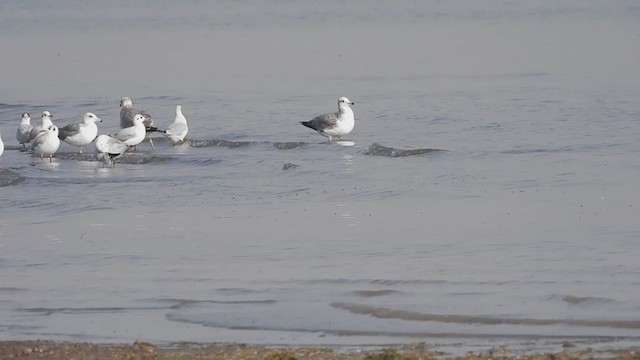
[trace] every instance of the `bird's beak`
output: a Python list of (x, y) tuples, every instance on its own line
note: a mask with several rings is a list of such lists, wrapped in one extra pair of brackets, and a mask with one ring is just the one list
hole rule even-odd
[(355, 102), (351, 102), (350, 105), (355, 105)]

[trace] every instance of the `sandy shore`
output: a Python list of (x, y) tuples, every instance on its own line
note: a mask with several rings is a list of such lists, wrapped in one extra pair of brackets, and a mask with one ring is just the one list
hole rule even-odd
[(179, 360), (202, 359), (289, 360), (326, 360), (399, 360), (440, 359), (517, 359), (521, 360), (548, 359), (640, 359), (640, 349), (628, 349), (616, 351), (596, 351), (592, 350), (566, 351), (555, 353), (534, 354), (522, 355), (501, 346), (484, 353), (471, 353), (461, 356), (454, 356), (444, 353), (430, 351), (419, 346), (412, 347), (390, 348), (375, 350), (352, 350), (346, 351), (323, 348), (295, 348), (281, 349), (240, 345), (218, 344), (180, 343), (160, 348), (150, 343), (138, 342), (131, 344), (102, 344), (43, 341), (0, 341), (0, 359), (54, 359), (58, 360), (83, 359), (108, 359), (119, 360), (156, 359)]

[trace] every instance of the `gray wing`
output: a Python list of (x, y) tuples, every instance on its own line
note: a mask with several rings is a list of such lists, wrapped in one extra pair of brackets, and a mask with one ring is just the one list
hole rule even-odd
[(31, 129), (29, 138), (29, 142), (34, 140), (40, 133), (41, 130), (40, 126), (36, 126)]
[(113, 137), (118, 140), (124, 142), (137, 136), (137, 128), (134, 126), (130, 127), (121, 129), (118, 133), (114, 134)]
[(19, 143), (26, 143), (30, 141), (31, 141), (31, 132), (34, 128), (30, 125), (20, 125), (17, 131), (17, 135), (16, 137)]
[(133, 108), (128, 106), (125, 106), (121, 108), (120, 113), (120, 124), (121, 128), (125, 128), (132, 127), (134, 124), (134, 118), (136, 114), (137, 114)]
[(37, 135), (33, 140), (32, 144), (31, 149), (34, 149), (39, 146), (46, 140), (46, 136), (45, 135), (49, 132), (45, 131), (39, 131)]
[(324, 130), (336, 127), (338, 120), (337, 113), (328, 113), (326, 114), (320, 115), (307, 122), (302, 122), (303, 125), (313, 129), (317, 131), (324, 131)]
[(128, 106), (123, 106), (120, 111), (120, 124), (121, 128), (125, 128), (130, 127), (134, 125), (134, 118), (136, 114), (142, 114), (145, 119), (143, 123), (146, 129), (153, 127), (153, 121), (151, 117), (147, 112), (143, 111), (136, 110), (135, 108)]
[(58, 139), (63, 140), (70, 136), (74, 136), (80, 132), (80, 124), (78, 123), (72, 123), (74, 124), (69, 124), (64, 126), (64, 127), (59, 128)]

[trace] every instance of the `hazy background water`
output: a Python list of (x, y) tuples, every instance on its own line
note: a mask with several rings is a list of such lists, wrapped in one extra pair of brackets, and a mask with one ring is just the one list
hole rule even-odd
[[(8, 149), (0, 159), (0, 252), (0, 339), (42, 338), (118, 342), (141, 338), (152, 341), (232, 341), (256, 344), (356, 346), (421, 342), (468, 349), (501, 343), (537, 349), (556, 348), (566, 340), (590, 346), (638, 345), (640, 338), (640, 194), (640, 125), (640, 7), (633, 1), (476, 2), (350, 1), (295, 2), (279, 1), (161, 2), (157, 1), (88, 3), (68, 0), (47, 4), (36, 1), (0, 2), (0, 99), (0, 131)], [(174, 147), (160, 140), (154, 152), (146, 143), (138, 148), (142, 160), (104, 169), (98, 162), (74, 160), (73, 147), (61, 145), (62, 158), (29, 167), (29, 155), (16, 150), (15, 132), (21, 112), (29, 111), (35, 124), (42, 110), (52, 111), (56, 125), (64, 125), (90, 110), (102, 118), (101, 133), (116, 132), (120, 97), (132, 96), (135, 106), (151, 113), (160, 127), (172, 121), (175, 105), (181, 104), (190, 127), (191, 144)], [(339, 95), (355, 100), (356, 127), (347, 146), (332, 145), (297, 122), (335, 109)], [(397, 149), (435, 148), (448, 150), (407, 157), (373, 156), (366, 151), (374, 143)], [(214, 146), (217, 139), (231, 141), (239, 147)]]

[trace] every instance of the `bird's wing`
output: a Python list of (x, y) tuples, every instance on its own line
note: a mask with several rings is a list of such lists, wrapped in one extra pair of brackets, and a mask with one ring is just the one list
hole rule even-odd
[(166, 129), (166, 134), (171, 135), (181, 136), (185, 133), (185, 136), (188, 129), (186, 124), (182, 123), (173, 123)]
[(79, 123), (74, 123), (66, 125), (63, 127), (59, 128), (58, 139), (63, 140), (70, 136), (73, 136), (79, 133), (81, 127)]
[(117, 133), (112, 136), (118, 140), (123, 142), (136, 137), (137, 135), (137, 131), (136, 127), (132, 126), (133, 127), (129, 127), (121, 129), (118, 133)]
[(111, 137), (107, 143), (108, 151), (105, 151), (111, 154), (119, 154), (123, 153), (128, 150), (130, 146), (125, 144), (118, 140)]
[(326, 114), (320, 115), (307, 122), (302, 122), (302, 124), (313, 129), (317, 131), (322, 131), (326, 129), (334, 128), (337, 124), (338, 118), (336, 113), (328, 113)]

